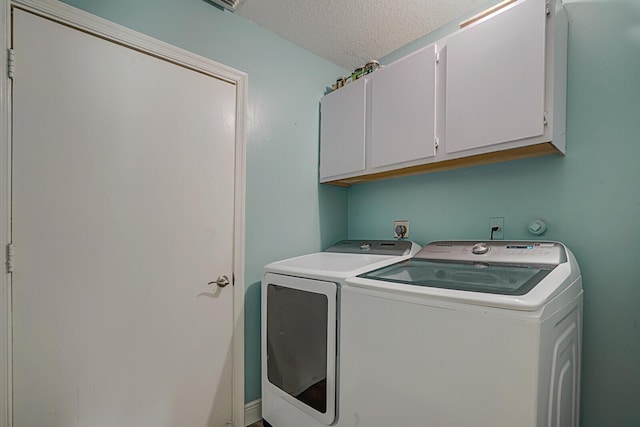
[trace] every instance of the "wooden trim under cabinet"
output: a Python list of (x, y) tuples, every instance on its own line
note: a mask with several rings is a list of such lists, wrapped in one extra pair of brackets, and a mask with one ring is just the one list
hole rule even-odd
[(533, 145), (471, 156), (458, 158), (449, 160), (376, 173), (355, 177), (346, 178), (324, 183), (344, 187), (349, 187), (355, 184), (370, 182), (390, 178), (394, 178), (415, 175), (426, 173), (443, 171), (466, 167), (541, 156), (555, 154), (564, 155), (552, 143), (542, 143)]

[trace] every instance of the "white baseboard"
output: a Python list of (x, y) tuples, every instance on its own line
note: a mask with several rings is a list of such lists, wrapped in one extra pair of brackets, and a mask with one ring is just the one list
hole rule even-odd
[(248, 426), (261, 420), (262, 419), (261, 412), (261, 399), (258, 399), (251, 402), (245, 404), (245, 426)]

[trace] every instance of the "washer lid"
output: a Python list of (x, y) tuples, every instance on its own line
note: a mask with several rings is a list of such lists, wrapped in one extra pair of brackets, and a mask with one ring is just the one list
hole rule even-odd
[(535, 266), (514, 264), (461, 261), (460, 262), (444, 261), (437, 261), (413, 258), (363, 274), (357, 277), (417, 286), (486, 293), (506, 295), (523, 295), (529, 292), (553, 270), (554, 266), (546, 265), (539, 265)]

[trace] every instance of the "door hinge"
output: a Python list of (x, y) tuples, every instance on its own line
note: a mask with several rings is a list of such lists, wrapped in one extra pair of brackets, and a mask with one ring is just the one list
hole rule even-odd
[(440, 52), (436, 51), (435, 56), (435, 61), (437, 65), (440, 61)]
[(548, 113), (546, 110), (543, 115), (543, 125), (546, 126), (548, 125)]
[(546, 4), (545, 8), (546, 12), (546, 15), (549, 16), (551, 15), (551, 0), (546, 0)]
[(439, 138), (437, 137), (436, 136), (434, 140), (434, 144), (436, 151), (439, 147)]
[(8, 76), (11, 80), (12, 79), (14, 78), (15, 68), (15, 54), (14, 49), (10, 48), (9, 47), (7, 54), (7, 68)]
[(8, 273), (12, 273), (13, 271), (14, 248), (14, 246), (13, 245), (14, 244), (10, 243), (6, 245), (6, 272)]

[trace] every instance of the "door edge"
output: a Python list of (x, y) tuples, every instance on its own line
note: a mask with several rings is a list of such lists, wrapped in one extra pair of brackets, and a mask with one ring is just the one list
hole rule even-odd
[[(7, 70), (7, 51), (10, 47), (11, 34), (10, 9), (14, 6), (41, 16), (135, 49), (181, 66), (230, 82), (236, 86), (235, 184), (234, 189), (233, 296), (232, 403), (233, 426), (244, 426), (245, 405), (244, 398), (244, 307), (245, 233), (246, 119), (248, 78), (247, 74), (212, 60), (145, 35), (60, 2), (52, 0), (2, 0), (0, 7), (0, 26), (6, 30), (0, 33), (0, 42), (5, 52), (0, 54), (0, 69)], [(0, 244), (6, 245), (11, 242), (11, 119), (11, 101), (10, 82), (7, 71), (0, 80), (0, 130), (0, 182)], [(0, 275), (0, 353), (0, 425), (12, 426), (11, 399), (12, 382), (11, 377), (11, 290), (10, 273)]]
[[(10, 195), (11, 183), (10, 179), (11, 169), (11, 146), (10, 142), (11, 134), (11, 82), (8, 75), (7, 53), (10, 46), (11, 37), (10, 14), (10, 0), (2, 0), (0, 7), (0, 28), (5, 29), (0, 32), (0, 43), (3, 49), (0, 55), (0, 67), (4, 74), (0, 80), (0, 244), (4, 249), (11, 241), (11, 214)], [(5, 270), (4, 274), (0, 274), (0, 422), (4, 426), (12, 426), (11, 411), (11, 364), (11, 275)]]

